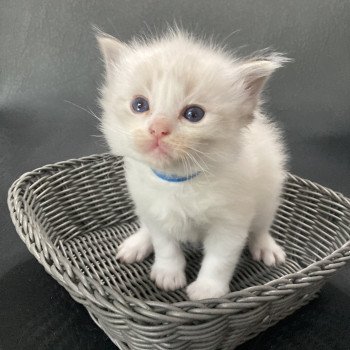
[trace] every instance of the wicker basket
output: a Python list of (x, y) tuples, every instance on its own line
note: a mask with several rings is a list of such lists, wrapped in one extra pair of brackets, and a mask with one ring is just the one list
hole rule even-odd
[[(280, 267), (268, 268), (262, 264), (252, 261), (248, 253), (244, 252), (231, 284), (231, 293), (222, 298), (198, 302), (188, 301), (184, 290), (165, 292), (158, 289), (148, 277), (153, 257), (139, 264), (123, 265), (116, 260), (117, 245), (137, 229), (138, 225), (124, 179), (122, 159), (106, 155), (97, 155), (46, 166), (21, 176), (11, 187), (8, 200), (11, 216), (18, 233), (30, 251), (45, 268), (71, 295), (76, 301), (84, 305), (94, 320), (120, 349), (231, 349), (271, 326), (314, 298), (326, 279), (350, 259), (350, 202), (342, 195), (306, 180), (290, 175), (284, 191), (283, 200), (272, 228), (272, 233), (287, 252), (287, 262)], [(188, 280), (192, 281), (198, 272), (201, 256), (198, 250), (185, 247)]]

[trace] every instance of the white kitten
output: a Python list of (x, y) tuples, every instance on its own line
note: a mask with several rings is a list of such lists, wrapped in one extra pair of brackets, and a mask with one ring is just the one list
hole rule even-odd
[(124, 156), (127, 182), (141, 222), (141, 229), (125, 241), (119, 248), (117, 258), (126, 263), (141, 261), (154, 250), (155, 260), (150, 276), (161, 289), (172, 290), (186, 286), (185, 259), (179, 243), (185, 241), (202, 241), (205, 255), (197, 279), (186, 288), (191, 300), (219, 297), (229, 292), (229, 284), (243, 248), (248, 243), (253, 259), (262, 260), (268, 266), (284, 262), (285, 254), (268, 232), (277, 208), (285, 175), (285, 155), (278, 130), (262, 113), (259, 107), (261, 90), (269, 76), (287, 60), (278, 54), (262, 55), (243, 60), (233, 57), (222, 49), (198, 40), (179, 30), (173, 30), (160, 38), (147, 40), (136, 40), (128, 45), (102, 33), (98, 35), (98, 41), (105, 60), (106, 78), (101, 100), (103, 111), (102, 129), (113, 153)]

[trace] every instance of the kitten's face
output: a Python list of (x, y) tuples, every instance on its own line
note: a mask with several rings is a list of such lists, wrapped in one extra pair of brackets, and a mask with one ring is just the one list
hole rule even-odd
[(199, 170), (212, 160), (227, 152), (234, 153), (241, 128), (249, 123), (258, 102), (258, 95), (265, 79), (279, 63), (268, 61), (252, 61), (245, 63), (231, 58), (226, 54), (207, 47), (180, 33), (174, 33), (160, 40), (144, 43), (135, 42), (130, 46), (121, 43), (110, 37), (100, 37), (99, 42), (106, 61), (106, 81), (101, 100), (104, 111), (102, 129), (113, 153), (136, 159), (143, 162), (156, 169), (178, 173), (192, 173)]

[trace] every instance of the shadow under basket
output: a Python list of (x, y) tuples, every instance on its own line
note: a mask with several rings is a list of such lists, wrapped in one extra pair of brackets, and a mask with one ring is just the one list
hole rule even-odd
[[(271, 232), (287, 254), (286, 264), (269, 269), (259, 262), (253, 261), (245, 250), (231, 282), (231, 293), (221, 298), (195, 302), (188, 300), (184, 290), (165, 292), (157, 288), (148, 277), (153, 256), (138, 264), (124, 265), (115, 260), (118, 245), (139, 227), (125, 183), (122, 159), (103, 154), (48, 165), (23, 175), (12, 185), (9, 192), (8, 203), (12, 219), (18, 233), (30, 251), (44, 267), (70, 294), (76, 301), (84, 305), (93, 319), (120, 349), (184, 349), (189, 350), (232, 349), (271, 326), (314, 298), (326, 279), (333, 274), (350, 259), (350, 201), (340, 194), (309, 181), (290, 174), (284, 189), (283, 198), (274, 222)], [(184, 247), (187, 261), (187, 277), (189, 282), (194, 280), (200, 266), (201, 254), (196, 248)]]

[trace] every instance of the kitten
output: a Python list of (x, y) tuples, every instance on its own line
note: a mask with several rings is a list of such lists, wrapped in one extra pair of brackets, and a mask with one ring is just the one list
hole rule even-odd
[(187, 241), (203, 242), (204, 256), (197, 279), (187, 287), (188, 297), (192, 300), (220, 297), (229, 292), (229, 283), (244, 246), (248, 243), (253, 258), (269, 266), (285, 262), (285, 253), (268, 232), (277, 208), (285, 175), (285, 154), (279, 131), (261, 112), (261, 92), (269, 76), (287, 60), (276, 53), (241, 59), (232, 56), (223, 49), (195, 38), (191, 35), (176, 29), (170, 31), (160, 38), (135, 40), (127, 44), (101, 32), (96, 36), (105, 62), (106, 74), (101, 103), (103, 110), (102, 129), (113, 154), (124, 156), (127, 183), (141, 223), (140, 229), (122, 243), (118, 250), (117, 258), (124, 263), (140, 262), (154, 251), (155, 259), (150, 276), (160, 289), (173, 290), (186, 286), (185, 259), (179, 243)]

